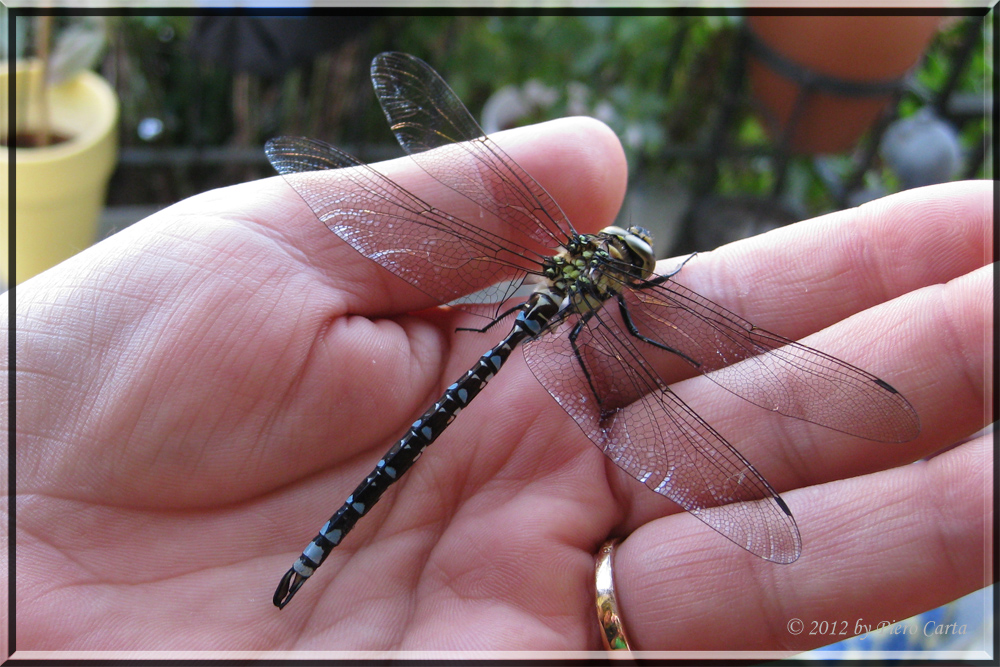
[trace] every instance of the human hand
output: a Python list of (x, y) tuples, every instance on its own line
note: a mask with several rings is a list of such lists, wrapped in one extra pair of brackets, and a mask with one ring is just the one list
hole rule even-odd
[[(459, 326), (482, 326), (456, 310), (427, 310), (427, 297), (340, 242), (277, 177), (195, 196), (132, 227), (17, 288), (17, 649), (405, 650), (409, 649), (598, 650), (600, 642), (593, 599), (593, 553), (610, 534), (630, 535), (617, 552), (615, 575), (624, 620), (636, 649), (803, 650), (831, 639), (788, 634), (784, 618), (902, 618), (985, 585), (989, 518), (982, 515), (991, 467), (985, 439), (967, 443), (918, 466), (895, 467), (942, 450), (985, 425), (990, 278), (990, 184), (968, 183), (927, 188), (719, 249), (689, 262), (677, 280), (766, 328), (806, 342), (889, 380), (918, 408), (924, 429), (918, 441), (896, 445), (870, 443), (789, 419), (773, 417), (698, 376), (677, 384), (677, 390), (783, 492), (803, 531), (804, 556), (788, 567), (761, 562), (682, 513), (618, 472), (538, 384), (518, 355), (337, 549), (285, 611), (270, 605), (274, 585), (315, 531), (406, 427), (501, 334), (454, 333)], [(576, 119), (537, 126), (494, 137), (558, 200), (579, 231), (595, 231), (612, 220), (624, 190), (624, 160), (614, 135), (593, 122)]]

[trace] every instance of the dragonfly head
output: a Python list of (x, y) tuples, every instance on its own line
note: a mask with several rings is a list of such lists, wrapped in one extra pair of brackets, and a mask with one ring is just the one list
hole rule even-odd
[(609, 241), (609, 250), (614, 249), (615, 258), (629, 262), (639, 269), (639, 278), (643, 280), (647, 279), (653, 274), (655, 267), (655, 258), (652, 246), (652, 235), (647, 229), (637, 226), (630, 226), (626, 229), (616, 226), (609, 226), (600, 231), (600, 235), (607, 237)]

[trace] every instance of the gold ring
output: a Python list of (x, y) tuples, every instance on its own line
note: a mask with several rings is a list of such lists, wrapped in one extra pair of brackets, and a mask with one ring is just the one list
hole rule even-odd
[(597, 615), (602, 628), (602, 638), (606, 650), (631, 650), (628, 638), (621, 620), (615, 595), (612, 569), (614, 552), (621, 539), (615, 538), (604, 543), (598, 553), (595, 570)]

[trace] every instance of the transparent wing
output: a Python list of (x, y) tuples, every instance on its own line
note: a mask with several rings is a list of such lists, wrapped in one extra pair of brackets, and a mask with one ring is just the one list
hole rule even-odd
[[(450, 302), (492, 285), (494, 301), (501, 302), (514, 291), (527, 273), (538, 273), (542, 257), (521, 245), (514, 230), (502, 237), (502, 226), (493, 232), (481, 225), (474, 225), (440, 211), (385, 176), (346, 153), (321, 141), (299, 137), (280, 137), (268, 141), (265, 150), (270, 162), (307, 204), (319, 219), (341, 238), (361, 253), (412, 284), (442, 303)], [(329, 177), (315, 172), (334, 169), (346, 181), (340, 186), (331, 186)]]
[(658, 284), (648, 283), (638, 289), (628, 289), (623, 294), (629, 315), (640, 335), (680, 353), (711, 380), (740, 397), (760, 407), (856, 436), (880, 442), (904, 442), (917, 437), (920, 429), (918, 414), (900, 393), (876, 376), (829, 355), (755, 326), (733, 313), (672, 280)]
[(784, 564), (796, 560), (801, 552), (801, 538), (791, 513), (775, 491), (742, 455), (664, 385), (636, 347), (637, 340), (606, 309), (591, 317), (581, 328), (574, 347), (570, 334), (579, 318), (572, 318), (540, 337), (525, 343), (524, 354), (535, 376), (564, 409), (617, 466), (655, 492), (667, 497), (738, 545), (764, 559)]
[(577, 234), (558, 205), (539, 184), (487, 136), (444, 80), (425, 62), (408, 54), (388, 52), (379, 55), (372, 61), (371, 74), (375, 90), (391, 128), (401, 146), (432, 177), (470, 200), (514, 229), (547, 248), (555, 248)]

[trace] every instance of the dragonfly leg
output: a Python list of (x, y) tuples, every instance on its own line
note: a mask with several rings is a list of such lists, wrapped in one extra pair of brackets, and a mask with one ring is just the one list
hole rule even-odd
[(500, 314), (485, 326), (479, 329), (462, 327), (456, 328), (456, 332), (467, 332), (484, 333), (506, 318), (511, 314), (521, 309), (526, 302), (522, 302)]
[(623, 320), (630, 333), (635, 337), (658, 348), (677, 355), (697, 368), (701, 364), (682, 352), (666, 345), (660, 342), (649, 338), (641, 334), (631, 318), (627, 305), (622, 294), (618, 294), (617, 299)]
[(696, 251), (687, 256), (678, 266), (667, 273), (659, 275), (652, 279), (641, 283), (644, 285), (659, 285), (676, 275), (689, 261), (700, 253)]
[(588, 320), (593, 317), (596, 311), (590, 311), (581, 317), (568, 336), (576, 360), (579, 364), (587, 381), (591, 392), (601, 410), (602, 417), (604, 410), (600, 396), (597, 392), (586, 364), (584, 361), (577, 343), (577, 338)]

